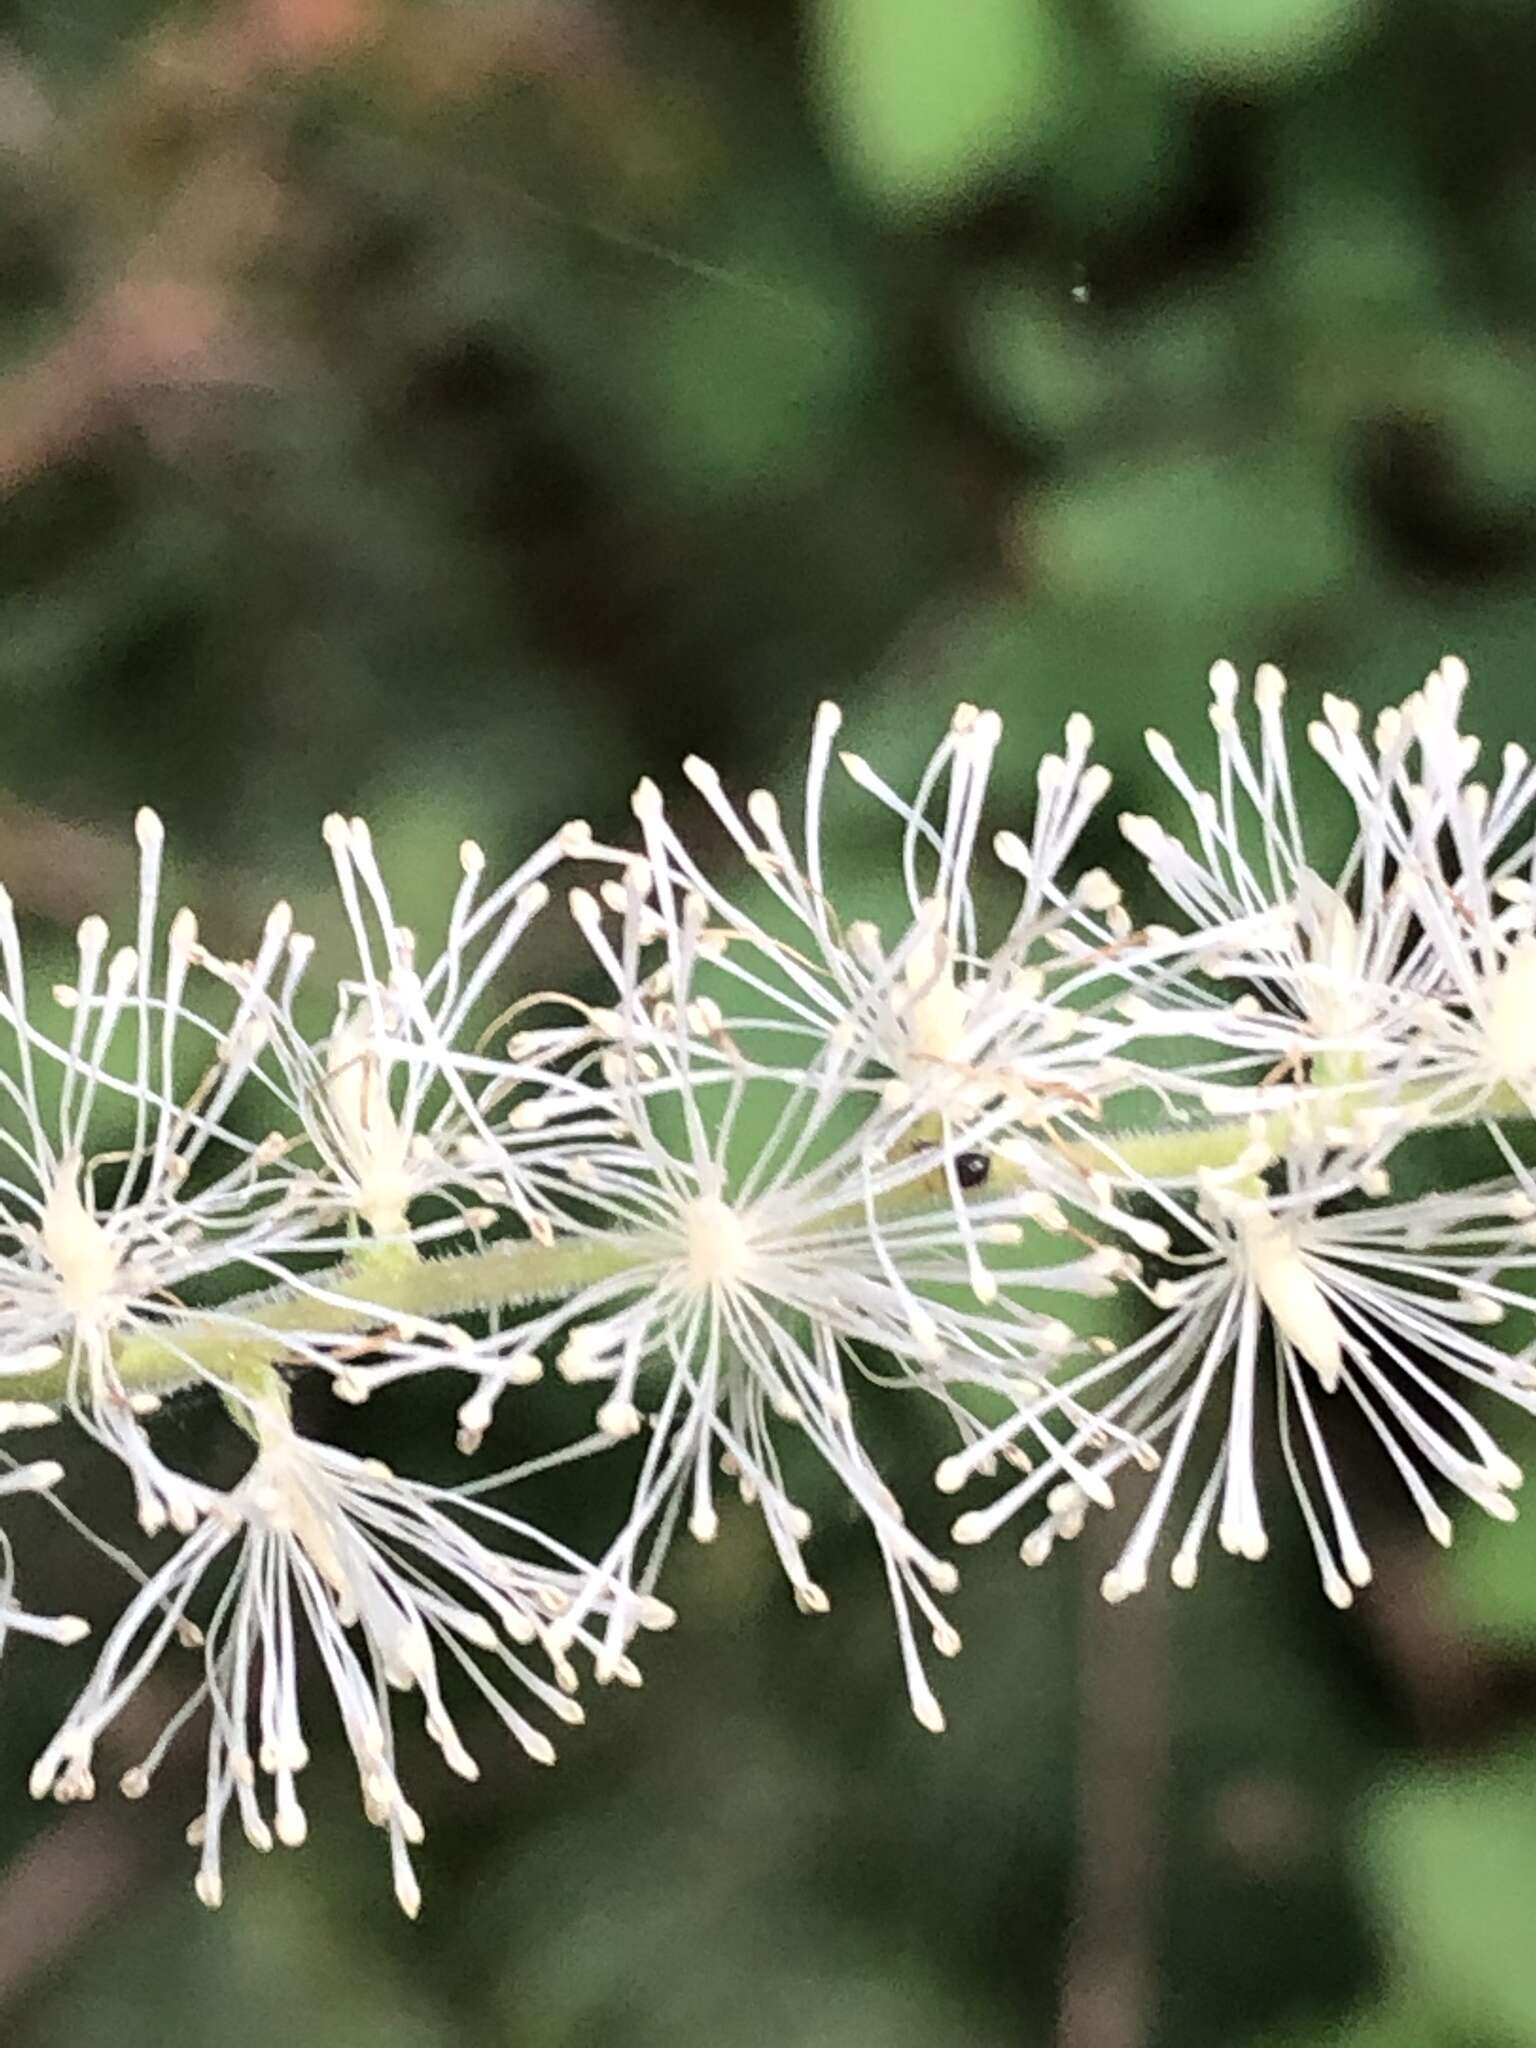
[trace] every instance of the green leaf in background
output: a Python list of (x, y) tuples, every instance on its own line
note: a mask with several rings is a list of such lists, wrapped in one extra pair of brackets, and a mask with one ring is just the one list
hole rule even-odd
[(1532, 1901), (1536, 1896), (1536, 1751), (1524, 1749), (1484, 1772), (1422, 1772), (1388, 1785), (1372, 1805), (1365, 1832), (1367, 1867), (1383, 1921), (1404, 1965), (1411, 1969), (1425, 2003), (1424, 2024), (1431, 2027), (1436, 2016), (1464, 2030), (1468, 2040), (1525, 2042), (1536, 2038), (1536, 1945), (1531, 1938)]
[(1536, 502), (1536, 368), (1527, 348), (1498, 336), (1444, 336), (1423, 350), (1415, 367), (1424, 414), (1439, 423), (1468, 487), (1488, 505), (1528, 511)]
[(1300, 70), (1366, 31), (1374, 10), (1367, 0), (1226, 0), (1121, 0), (1122, 7), (1150, 56), (1162, 68), (1206, 78), (1252, 78)]
[(1026, 437), (1043, 434), (1064, 442), (1075, 436), (1092, 437), (1092, 445), (1112, 445), (1128, 424), (1155, 413), (1168, 424), (1185, 418), (1194, 430), (1209, 434), (1212, 421), (1236, 413), (1244, 363), (1242, 328), (1230, 302), (1193, 292), (1137, 321), (1121, 321), (1110, 335), (1082, 306), (1057, 289), (1042, 288), (1023, 277), (1000, 274), (982, 283), (973, 295), (967, 338), (976, 381), (1002, 421)]
[(1160, 450), (1146, 460), (1110, 462), (1021, 507), (1021, 540), (1051, 589), (1087, 600), (1149, 603), (1188, 615), (1205, 611), (1217, 585), (1226, 593), (1225, 632), (1232, 634), (1256, 611), (1313, 601), (1346, 587), (1354, 572), (1352, 531), (1328, 449), (1303, 443), (1213, 454)]
[(1089, 428), (1111, 413), (1119, 397), (1115, 364), (1096, 348), (1079, 306), (1058, 290), (1044, 290), (1023, 279), (996, 277), (979, 286), (972, 297), (965, 335), (976, 383), (1003, 421), (1024, 434), (1043, 433), (1062, 440)]
[(855, 180), (878, 202), (899, 209), (928, 210), (966, 196), (1004, 170), (1035, 158), (1064, 108), (1067, 63), (1063, 31), (1048, 0), (974, 0), (958, 10), (946, 0), (816, 0), (811, 20), (813, 79), (834, 144)]

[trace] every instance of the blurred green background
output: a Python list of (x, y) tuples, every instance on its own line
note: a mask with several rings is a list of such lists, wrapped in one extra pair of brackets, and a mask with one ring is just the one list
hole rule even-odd
[[(1536, 14), (1519, 0), (654, 0), (224, 0), (0, 0), (0, 870), (46, 948), (86, 910), (127, 902), (132, 807), (158, 804), (211, 938), (241, 949), (274, 893), (323, 916), (322, 812), (364, 810), (413, 919), (440, 904), (465, 832), (506, 859), (573, 812), (620, 830), (629, 784), (698, 748), (735, 783), (792, 770), (814, 701), (835, 693), (887, 774), (910, 776), (959, 696), (996, 704), (1010, 725), (995, 817), (1025, 814), (1033, 759), (1072, 707), (1088, 709), (1134, 808), (1157, 801), (1136, 736), (1149, 718), (1194, 743), (1210, 659), (1280, 660), (1301, 697), (1402, 695), (1448, 647), (1470, 659), (1489, 733), (1529, 732), (1536, 579)], [(1262, 1571), (1217, 1561), (1192, 1599), (1156, 1591), (1113, 1613), (1094, 1598), (1112, 1528), (1027, 1576), (1004, 1541), (968, 1564), (942, 1741), (907, 1718), (877, 1570), (852, 1525), (820, 1538), (833, 1616), (800, 1620), (745, 1517), (704, 1558), (679, 1553), (680, 1630), (651, 1648), (645, 1692), (605, 1701), (553, 1774), (501, 1763), (472, 1793), (417, 1755), (428, 1907), (406, 1927), (335, 1755), (313, 1766), (311, 1847), (267, 1862), (238, 1850), (222, 1915), (195, 1906), (179, 1832), (196, 1796), (37, 1812), (18, 1788), (75, 1660), (14, 1659), (0, 1729), (0, 2035), (10, 2048), (483, 2048), (933, 2048), (1536, 2043), (1536, 1533), (1476, 1529), (1441, 1559), (1361, 1469), (1380, 1582), (1352, 1616), (1327, 1609), (1290, 1523)], [(107, 1609), (110, 1581), (55, 1525), (25, 1527), (33, 1603)], [(550, 1495), (568, 1525), (602, 1527), (601, 1480), (590, 1471)], [(920, 1493), (934, 1452), (918, 1427), (890, 1456)], [(578, 972), (552, 918), (532, 972)], [(855, 877), (865, 840), (853, 805), (836, 828)]]

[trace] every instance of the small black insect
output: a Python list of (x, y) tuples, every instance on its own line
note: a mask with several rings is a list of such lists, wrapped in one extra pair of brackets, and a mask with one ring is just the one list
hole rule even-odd
[(968, 1151), (955, 1156), (955, 1172), (959, 1186), (964, 1190), (974, 1190), (984, 1185), (990, 1175), (991, 1161), (987, 1154), (975, 1151)]

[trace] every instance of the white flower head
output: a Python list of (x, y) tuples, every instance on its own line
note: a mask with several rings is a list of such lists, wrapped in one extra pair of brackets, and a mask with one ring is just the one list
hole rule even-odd
[[(1008, 831), (995, 841), (1000, 864), (1022, 880), (1012, 922), (995, 941), (984, 939), (976, 870), (989, 777), (1003, 727), (995, 713), (961, 705), (908, 802), (855, 753), (837, 756), (852, 781), (898, 820), (903, 926), (891, 939), (849, 907), (856, 890), (837, 890), (824, 868), (825, 804), (841, 713), (828, 703), (816, 718), (806, 779), (800, 849), (789, 836), (778, 799), (760, 788), (738, 810), (710, 765), (692, 757), (684, 767), (765, 893), (757, 909), (719, 882), (678, 835), (653, 784), (643, 784), (635, 801), (647, 863), (672, 891), (706, 903), (711, 955), (742, 1033), (754, 1014), (761, 1045), (780, 1044), (780, 1064), (806, 1064), (825, 1044), (843, 1061), (848, 1080), (939, 1119), (960, 1150), (972, 1125), (1026, 1129), (1096, 1111), (1096, 1093), (1117, 1078), (1111, 1054), (1126, 1032), (1117, 1017), (1081, 998), (1104, 976), (1103, 955), (1130, 931), (1115, 885), (1099, 870), (1065, 886), (1061, 874), (1108, 781), (1108, 772), (1088, 761), (1092, 727), (1082, 716), (1068, 721), (1065, 751), (1040, 763), (1034, 826), (1028, 841)], [(854, 1044), (863, 1056), (859, 1071), (846, 1058)], [(623, 865), (633, 856), (593, 847)]]
[[(1214, 1042), (1228, 1057), (1169, 1080), (1175, 1088), (1193, 1083), (1215, 1107), (1234, 1108), (1257, 1100), (1278, 1080), (1316, 1080), (1333, 1086), (1346, 1114), (1400, 1061), (1417, 1030), (1425, 973), (1413, 894), (1399, 861), (1390, 810), (1352, 789), (1354, 831), (1338, 858), (1329, 859), (1327, 826), (1303, 812), (1293, 781), (1284, 717), (1286, 680), (1273, 665), (1261, 665), (1253, 682), (1257, 746), (1245, 730), (1238, 673), (1228, 661), (1211, 670), (1211, 722), (1218, 746), (1216, 787), (1201, 788), (1163, 734), (1148, 732), (1148, 749), (1187, 810), (1193, 835), (1188, 842), (1152, 816), (1127, 813), (1121, 820), (1122, 833), (1187, 922), (1185, 937), (1153, 948), (1144, 968), (1151, 998), (1129, 1005), (1143, 1033), (1192, 1034)], [(1386, 718), (1380, 728), (1379, 772), (1390, 786), (1402, 777), (1408, 735), (1401, 719)], [(1360, 715), (1342, 700), (1328, 699), (1333, 726), (1354, 733)]]
[[(179, 1291), (226, 1267), (260, 1266), (267, 1249), (286, 1238), (274, 1142), (244, 1137), (231, 1120), (232, 1104), (263, 1044), (262, 995), (281, 960), (291, 921), (285, 904), (270, 913), (241, 998), (216, 1022), (188, 999), (203, 958), (190, 910), (172, 917), (160, 964), (157, 920), (164, 831), (157, 816), (139, 812), (140, 885), (135, 943), (112, 950), (105, 920), (88, 916), (78, 930), (76, 980), (53, 991), (69, 1022), (67, 1037), (52, 1037), (35, 1023), (11, 899), (0, 890), (0, 1014), (11, 1035), (15, 1071), (0, 1071), (0, 1091), (10, 1109), (0, 1146), (0, 1376), (29, 1376), (47, 1357), (62, 1356), (62, 1394), (73, 1417), (128, 1464), (146, 1527), (188, 1526), (196, 1511), (191, 1494), (152, 1452), (138, 1419), (155, 1397), (124, 1385), (116, 1364), (119, 1347), (142, 1337), (174, 1348)], [(190, 1059), (199, 1077), (186, 1087), (181, 1071)]]
[[(591, 1108), (582, 1091), (541, 1070), (498, 1063), (490, 1085), (472, 1057), (486, 1031), (486, 1008), (513, 1008), (499, 992), (514, 950), (549, 898), (543, 875), (561, 856), (562, 840), (552, 838), (505, 880), (482, 895), (485, 856), (472, 840), (460, 846), (459, 876), (440, 950), (430, 960), (419, 959), (416, 935), (398, 919), (365, 821), (332, 815), (324, 829), (355, 948), (356, 977), (341, 981), (335, 1015), (323, 1037), (311, 1041), (295, 1014), (314, 949), (307, 935), (291, 939), (284, 979), (267, 1006), (272, 1057), (262, 1073), (305, 1134), (308, 1149), (295, 1155), (290, 1202), (323, 1218), (357, 1217), (379, 1238), (422, 1242), (412, 1205), (431, 1196), (463, 1218), (488, 1203), (509, 1207), (534, 1234), (547, 1239), (549, 1224), (537, 1186), (542, 1157), (566, 1126)], [(462, 1227), (451, 1220), (435, 1225), (436, 1235)]]
[[(355, 1764), (364, 1813), (388, 1838), (396, 1896), (413, 1917), (421, 1900), (409, 1850), (422, 1839), (422, 1824), (401, 1783), (390, 1695), (411, 1692), (420, 1698), (425, 1728), (451, 1770), (472, 1781), (479, 1773), (448, 1703), (451, 1688), (484, 1701), (517, 1745), (535, 1762), (552, 1762), (554, 1747), (528, 1714), (535, 1707), (563, 1724), (582, 1720), (568, 1645), (589, 1640), (581, 1626), (553, 1635), (553, 1623), (578, 1604), (613, 1620), (620, 1639), (672, 1619), (660, 1602), (588, 1586), (582, 1562), (513, 1519), (477, 1505), (457, 1512), (450, 1494), (401, 1478), (383, 1465), (298, 1437), (279, 1408), (256, 1410), (260, 1449), (244, 1479), (227, 1495), (200, 1489), (201, 1519), (168, 1562), (142, 1585), (105, 1641), (92, 1678), (31, 1772), (33, 1795), (72, 1800), (93, 1795), (93, 1750), (175, 1638), (201, 1647), (202, 1679), (144, 1759), (121, 1782), (128, 1797), (143, 1797), (170, 1744), (195, 1715), (206, 1710), (208, 1722), (205, 1804), (190, 1834), (202, 1853), (195, 1886), (205, 1905), (217, 1906), (223, 1897), (222, 1830), (231, 1806), (254, 1847), (299, 1846), (309, 1830), (297, 1783), (310, 1755), (299, 1671), (303, 1644), (312, 1643)], [(490, 1548), (465, 1526), (469, 1518), (517, 1540), (524, 1557)], [(202, 1629), (190, 1619), (200, 1594), (211, 1613)], [(638, 1678), (626, 1657), (618, 1675)]]
[(1103, 1583), (1107, 1598), (1120, 1599), (1144, 1586), (1152, 1554), (1169, 1529), (1181, 1488), (1192, 1490), (1170, 1565), (1176, 1584), (1192, 1585), (1211, 1521), (1224, 1551), (1260, 1559), (1270, 1542), (1259, 1482), (1259, 1439), (1270, 1432), (1314, 1549), (1326, 1592), (1341, 1607), (1372, 1576), (1335, 1453), (1339, 1404), (1351, 1405), (1437, 1541), (1448, 1542), (1452, 1526), (1438, 1490), (1454, 1489), (1497, 1518), (1510, 1520), (1521, 1471), (1481, 1421), (1475, 1394), (1493, 1394), (1528, 1414), (1536, 1409), (1536, 1376), (1526, 1359), (1490, 1342), (1490, 1327), (1530, 1317), (1531, 1302), (1519, 1284), (1535, 1263), (1527, 1233), (1533, 1204), (1512, 1182), (1405, 1202), (1362, 1199), (1357, 1179), (1345, 1163), (1327, 1174), (1293, 1164), (1283, 1194), (1258, 1194), (1250, 1182), (1207, 1179), (1203, 1197), (1185, 1216), (1187, 1251), (1147, 1290), (1160, 1315), (1152, 1327), (1062, 1386), (1074, 1401), (1128, 1436), (1095, 1453), (1081, 1424), (1062, 1428), (1060, 1449), (989, 1506), (961, 1517), (956, 1540), (979, 1541), (1043, 1495), (1048, 1517), (1024, 1539), (1025, 1562), (1042, 1562), (1056, 1539), (1078, 1533), (1088, 1501), (1080, 1466), (1102, 1485), (1128, 1464), (1136, 1444), (1156, 1447), (1161, 1464), (1122, 1555)]
[[(1033, 1197), (978, 1195), (963, 1236), (946, 1201), (935, 1149), (903, 1146), (899, 1130), (870, 1135), (869, 1116), (889, 1117), (876, 1098), (849, 1093), (840, 1063), (829, 1055), (789, 1073), (754, 1062), (716, 1008), (693, 995), (694, 970), (707, 959), (708, 905), (699, 894), (675, 897), (670, 873), (633, 863), (625, 872), (622, 929), (610, 938), (596, 899), (577, 891), (572, 908), (615, 988), (617, 1017), (634, 1019), (632, 1036), (614, 1027), (604, 1065), (616, 1125), (628, 1135), (571, 1162), (572, 1181), (587, 1214), (567, 1219), (596, 1278), (511, 1334), (517, 1360), (554, 1341), (565, 1377), (605, 1383), (593, 1448), (642, 1436), (641, 1466), (626, 1524), (604, 1560), (604, 1573), (647, 1590), (655, 1581), (678, 1519), (702, 1542), (715, 1534), (720, 1471), (757, 1507), (800, 1608), (819, 1613), (829, 1604), (804, 1555), (812, 1527), (789, 1474), (798, 1445), (822, 1460), (873, 1530), (886, 1569), (913, 1709), (929, 1728), (943, 1721), (917, 1651), (919, 1623), (943, 1655), (959, 1646), (935, 1599), (954, 1585), (954, 1568), (917, 1537), (859, 1435), (858, 1400), (869, 1348), (895, 1360), (899, 1384), (931, 1392), (966, 1433), (979, 1426), (949, 1386), (982, 1383), (1009, 1400), (1039, 1386), (1039, 1362), (1072, 1342), (1066, 1325), (1015, 1303), (1008, 1274), (975, 1288), (978, 1258), (1019, 1238), (1021, 1217), (1050, 1207)], [(1113, 1285), (1105, 1264), (1092, 1254), (1026, 1273), (1029, 1286), (1102, 1293)], [(463, 1411), (472, 1441), (484, 1430), (497, 1386), (491, 1373)], [(661, 935), (662, 968), (639, 973), (641, 938)], [(956, 1306), (954, 1288), (985, 1294), (984, 1307)]]
[(1478, 738), (1460, 729), (1468, 677), (1464, 664), (1448, 656), (1417, 693), (1379, 722), (1374, 752), (1365, 746), (1349, 708), (1329, 699), (1326, 718), (1311, 729), (1312, 744), (1359, 805), (1381, 820), (1414, 918), (1412, 957), (1404, 962), (1404, 984), (1413, 992), (1413, 1042), (1403, 1057), (1403, 1078), (1412, 1084), (1419, 1112), (1474, 1114), (1510, 1100), (1536, 1104), (1536, 1056), (1529, 1024), (1536, 995), (1536, 836), (1532, 832), (1536, 771), (1523, 747), (1506, 747), (1495, 786), (1472, 779), (1482, 751)]

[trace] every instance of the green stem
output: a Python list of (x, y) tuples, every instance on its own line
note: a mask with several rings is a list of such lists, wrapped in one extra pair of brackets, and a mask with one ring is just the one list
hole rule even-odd
[[(517, 1239), (466, 1252), (421, 1256), (413, 1247), (368, 1243), (358, 1256), (308, 1276), (306, 1287), (245, 1294), (206, 1316), (191, 1314), (177, 1329), (174, 1349), (149, 1330), (123, 1338), (114, 1360), (123, 1385), (135, 1392), (165, 1393), (205, 1378), (264, 1397), (270, 1392), (274, 1368), (294, 1356), (289, 1338), (367, 1337), (393, 1318), (439, 1321), (571, 1295), (595, 1283), (652, 1265), (664, 1249), (653, 1239), (636, 1234), (539, 1242)], [(1102, 1145), (1078, 1142), (1060, 1147), (1065, 1158), (1086, 1169), (1153, 1180), (1187, 1181), (1202, 1169), (1227, 1170), (1260, 1138), (1274, 1156), (1283, 1156), (1298, 1132), (1299, 1114), (1288, 1108), (1264, 1116), (1129, 1132), (1106, 1131)], [(1531, 1110), (1513, 1088), (1503, 1087), (1434, 1105), (1422, 1128), (1463, 1125), (1487, 1118), (1529, 1118)], [(1305, 1104), (1311, 1127), (1342, 1126), (1370, 1104), (1360, 1087), (1314, 1089)], [(4, 1382), (9, 1400), (61, 1403), (65, 1395), (66, 1366), (62, 1364)], [(922, 1182), (915, 1182), (882, 1205), (893, 1216), (919, 1212), (946, 1199)], [(993, 1192), (1025, 1182), (1023, 1169), (998, 1158), (987, 1186)], [(1397, 1098), (1402, 1105), (1431, 1107), (1430, 1086), (1425, 1083)]]
[[(246, 1391), (266, 1390), (272, 1368), (293, 1356), (287, 1337), (360, 1337), (380, 1330), (391, 1316), (434, 1321), (566, 1295), (654, 1258), (655, 1246), (637, 1237), (558, 1241), (551, 1246), (516, 1240), (469, 1252), (419, 1258), (407, 1247), (371, 1247), (358, 1257), (310, 1274), (305, 1289), (265, 1291), (238, 1297), (206, 1316), (193, 1314), (177, 1328), (174, 1350), (149, 1330), (120, 1341), (113, 1361), (122, 1384), (135, 1392), (166, 1393), (205, 1378)], [(5, 1380), (6, 1400), (60, 1403), (66, 1394), (66, 1365)]]
[[(1290, 1107), (1254, 1117), (1127, 1131), (1105, 1130), (1103, 1143), (1080, 1142), (1062, 1146), (1063, 1155), (1081, 1168), (1152, 1181), (1187, 1182), (1203, 1170), (1226, 1171), (1257, 1141), (1275, 1158), (1283, 1158), (1305, 1129), (1317, 1134), (1346, 1129), (1378, 1106), (1371, 1093), (1357, 1083), (1309, 1089), (1302, 1114)], [(1419, 1131), (1464, 1127), (1485, 1121), (1530, 1120), (1533, 1109), (1512, 1085), (1468, 1090), (1447, 1103), (1443, 1083), (1425, 1082), (1407, 1085), (1392, 1099), (1395, 1110), (1425, 1112), (1413, 1125)]]

